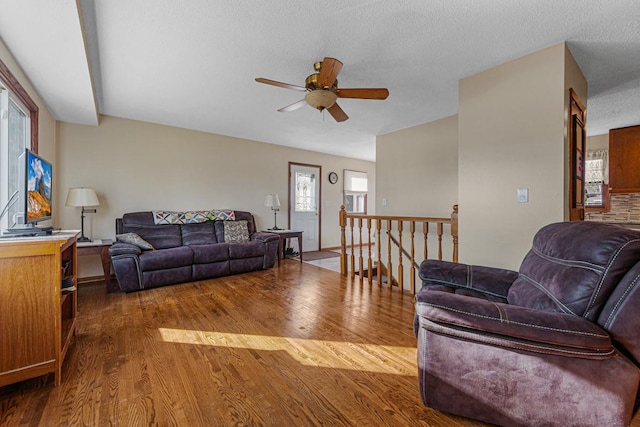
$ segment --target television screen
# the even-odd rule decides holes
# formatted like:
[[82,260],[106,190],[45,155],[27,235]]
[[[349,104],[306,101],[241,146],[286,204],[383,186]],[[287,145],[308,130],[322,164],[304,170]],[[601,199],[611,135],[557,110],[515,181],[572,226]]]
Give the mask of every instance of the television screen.
[[29,150],[26,150],[26,190],[27,195],[26,200],[26,219],[28,223],[33,223],[45,220],[50,219],[52,215],[52,165],[48,162]]

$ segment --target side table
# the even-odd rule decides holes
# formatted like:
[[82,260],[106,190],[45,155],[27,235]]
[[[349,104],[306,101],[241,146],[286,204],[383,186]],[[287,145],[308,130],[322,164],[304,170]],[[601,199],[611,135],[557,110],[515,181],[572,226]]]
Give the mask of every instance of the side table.
[[287,239],[292,238],[298,238],[298,245],[300,262],[303,263],[302,246],[302,235],[303,231],[285,230],[264,230],[265,232],[274,233],[279,235],[278,249],[278,253],[277,257],[278,261],[278,266],[280,266],[280,262],[284,255],[284,245]]
[[96,240],[88,242],[77,242],[77,255],[79,256],[100,254],[101,259],[106,290],[110,293],[118,289],[118,286],[113,284],[111,280],[111,261],[109,253],[109,249],[114,242],[108,238],[103,240]]

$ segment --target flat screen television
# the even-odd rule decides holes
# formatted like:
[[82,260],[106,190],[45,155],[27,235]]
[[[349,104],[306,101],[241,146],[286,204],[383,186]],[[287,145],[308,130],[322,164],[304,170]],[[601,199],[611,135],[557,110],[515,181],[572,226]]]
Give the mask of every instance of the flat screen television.
[[13,226],[7,230],[4,234],[15,235],[36,235],[51,234],[51,227],[35,227],[36,223],[52,219],[52,204],[53,196],[52,173],[52,164],[29,149],[26,149],[19,159],[19,188],[16,202],[18,209],[13,219]]
[[24,154],[26,158],[24,163],[25,169],[25,195],[24,208],[26,224],[34,224],[38,222],[48,220],[52,218],[52,165],[41,157],[31,151],[26,149]]

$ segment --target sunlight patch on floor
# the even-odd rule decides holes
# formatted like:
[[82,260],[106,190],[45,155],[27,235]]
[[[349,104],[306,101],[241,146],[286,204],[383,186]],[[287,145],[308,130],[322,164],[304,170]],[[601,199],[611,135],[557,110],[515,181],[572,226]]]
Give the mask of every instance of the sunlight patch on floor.
[[416,348],[334,341],[229,333],[163,328],[158,328],[164,342],[168,342],[267,351],[285,351],[300,364],[308,366],[363,371],[408,376],[417,376],[416,363]]

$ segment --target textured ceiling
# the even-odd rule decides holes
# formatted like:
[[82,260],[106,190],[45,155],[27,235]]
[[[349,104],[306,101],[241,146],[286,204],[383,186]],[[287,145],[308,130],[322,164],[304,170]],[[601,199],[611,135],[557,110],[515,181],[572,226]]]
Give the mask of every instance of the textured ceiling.
[[[589,82],[587,130],[590,135],[606,133],[611,128],[640,124],[640,6],[637,1],[565,0],[451,0],[429,1],[319,0],[312,2],[273,0],[261,2],[246,0],[80,0],[81,11],[74,0],[0,0],[0,35],[57,120],[96,126],[98,113],[365,159],[375,160],[375,136],[456,114],[458,107],[458,80],[565,40]],[[351,119],[341,124],[308,106],[287,114],[276,111],[302,98],[303,93],[255,83],[257,76],[303,86],[305,77],[313,72],[312,64],[326,56],[338,58],[345,64],[338,78],[340,87],[388,87],[391,96],[385,101],[343,99],[338,102]]]

